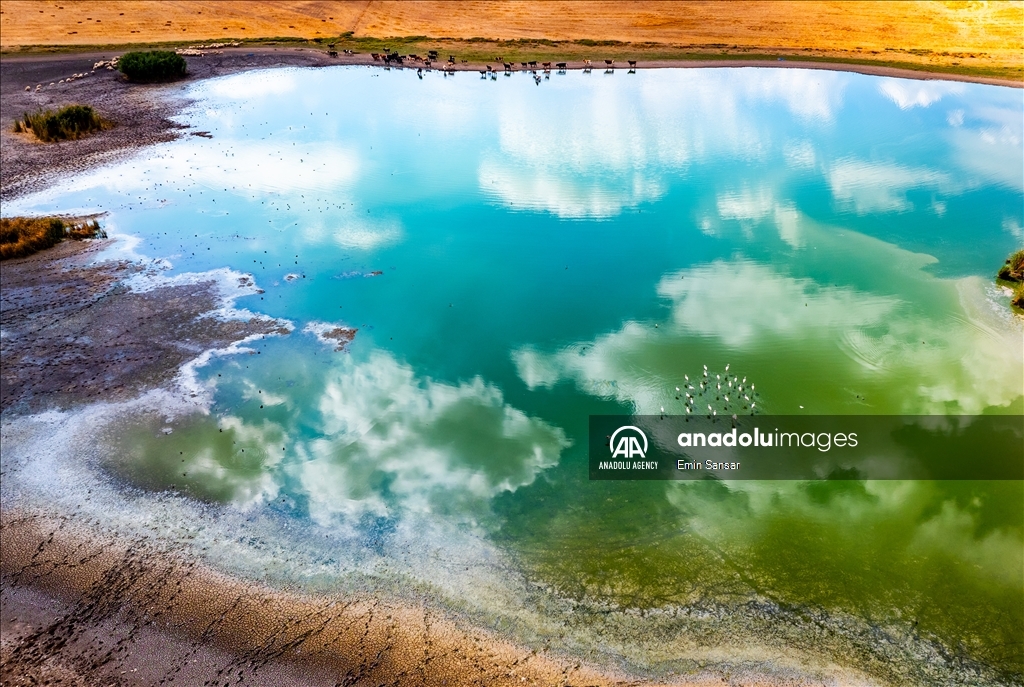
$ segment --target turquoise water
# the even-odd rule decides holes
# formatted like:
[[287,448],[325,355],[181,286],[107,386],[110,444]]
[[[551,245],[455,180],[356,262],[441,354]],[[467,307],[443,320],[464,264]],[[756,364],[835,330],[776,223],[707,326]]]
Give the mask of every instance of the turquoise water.
[[[1011,251],[1024,245],[1024,102],[1020,89],[794,69],[654,70],[631,74],[554,75],[538,84],[524,75],[490,79],[343,67],[253,72],[194,84],[182,122],[213,137],[187,136],[17,202],[19,212],[105,210],[108,232],[136,237],[131,250],[162,262],[165,277],[227,268],[252,275],[263,292],[240,296],[233,306],[292,321],[293,333],[247,343],[257,355],[219,355],[197,371],[210,411],[176,419],[168,435],[161,417],[123,422],[105,448],[111,473],[153,493],[171,489],[228,511],[269,514],[319,530],[357,532],[360,545],[386,560],[405,521],[428,521],[466,533],[512,562],[515,573],[555,597],[597,608],[660,610],[712,603],[742,613],[751,599],[839,616],[930,641],[1013,682],[1024,672],[1024,489],[1019,482],[588,483],[585,431],[589,414],[679,412],[675,389],[685,375],[726,368],[755,382],[766,412],[782,414],[919,414],[1024,412],[1024,349],[1021,320],[991,276]],[[629,650],[597,642],[588,657],[653,670],[679,665],[724,640],[712,630],[705,642],[669,644],[653,622],[632,627]],[[891,682],[895,673],[862,656],[836,649],[835,663]],[[359,329],[345,352],[315,334],[336,325]],[[523,631],[523,642],[546,638],[544,630]]]

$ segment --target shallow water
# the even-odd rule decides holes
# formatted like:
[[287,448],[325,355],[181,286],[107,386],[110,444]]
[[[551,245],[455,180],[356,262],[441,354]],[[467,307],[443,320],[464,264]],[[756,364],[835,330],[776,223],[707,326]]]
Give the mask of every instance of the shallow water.
[[[726,368],[755,382],[765,411],[780,414],[965,414],[1024,411],[1022,326],[991,277],[1006,255],[1024,242],[1024,110],[1020,89],[794,69],[663,70],[498,79],[343,67],[253,72],[194,84],[182,122],[213,137],[187,136],[11,204],[6,212],[107,211],[108,232],[136,237],[131,249],[166,266],[165,276],[226,268],[251,273],[265,293],[239,298],[234,306],[291,320],[293,334],[249,343],[254,354],[216,356],[196,373],[210,400],[209,414],[127,415],[98,441],[106,471],[154,494],[173,489],[216,507],[224,520],[261,532],[296,522],[325,550],[316,573],[268,569],[267,554],[223,552],[218,562],[246,573],[340,588],[352,574],[412,579],[527,642],[548,641],[549,601],[519,598],[520,614],[492,586],[526,584],[557,600],[613,609],[744,608],[755,600],[885,628],[906,640],[900,661],[939,661],[913,643],[923,637],[1014,680],[1024,671],[1024,489],[1020,482],[651,483],[588,482],[585,432],[589,414],[680,412],[675,389],[685,375]],[[586,638],[582,627],[555,630],[564,646],[655,673],[706,653],[722,636],[663,645],[664,620],[631,624],[627,647]],[[344,353],[316,335],[329,323],[359,329]],[[836,663],[893,679],[865,658],[839,652]],[[467,571],[499,557],[485,584]],[[449,557],[460,564],[444,564],[445,582],[423,560]]]

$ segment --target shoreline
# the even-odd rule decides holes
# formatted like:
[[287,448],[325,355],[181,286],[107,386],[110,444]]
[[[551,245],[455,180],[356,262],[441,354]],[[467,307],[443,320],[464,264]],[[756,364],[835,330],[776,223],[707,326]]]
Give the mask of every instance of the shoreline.
[[[186,135],[188,127],[171,121],[184,107],[183,90],[196,81],[257,69],[288,67],[361,66],[386,68],[368,54],[330,56],[320,48],[255,46],[218,49],[200,56],[188,55],[189,77],[180,81],[162,84],[129,84],[115,71],[99,70],[70,84],[55,83],[73,74],[89,72],[95,62],[112,58],[123,50],[88,51],[45,55],[6,55],[0,61],[0,141],[4,154],[4,164],[0,171],[0,200],[10,201],[47,185],[54,174],[74,174],[104,164],[147,145],[171,141]],[[883,66],[837,62],[803,61],[786,57],[774,60],[754,59],[664,60],[639,61],[635,69],[764,68],[839,71],[902,79],[954,81],[1023,89],[1024,82],[990,77],[922,71]],[[116,123],[112,128],[77,140],[42,144],[12,133],[13,121],[26,112],[74,103],[92,104],[101,115]],[[502,64],[479,62],[459,63],[454,66],[455,72],[477,72],[490,67],[502,73]],[[585,66],[581,60],[566,61],[568,71],[581,71]],[[422,63],[413,62],[387,68],[414,70],[423,67]],[[603,75],[604,63],[597,59],[593,67],[595,75]],[[629,67],[616,64],[615,73],[628,73]],[[513,72],[531,72],[517,64]]]
[[[1,410],[4,418],[81,406],[100,399],[114,402],[132,399],[151,390],[172,386],[183,368],[196,358],[197,351],[231,348],[254,338],[290,334],[289,324],[260,314],[247,319],[211,318],[206,315],[230,309],[236,297],[258,292],[255,285],[218,283],[234,275],[211,272],[195,274],[190,282],[162,279],[158,271],[138,260],[126,259],[89,263],[114,242],[109,239],[69,240],[26,257],[5,260],[0,275],[3,292],[2,322],[4,334]],[[125,283],[138,278],[150,280],[150,290],[135,290]]]
[[319,596],[276,590],[261,584],[230,577],[142,541],[124,542],[64,519],[33,513],[5,512],[0,530],[5,554],[0,569],[5,581],[3,668],[20,676],[48,677],[61,672],[97,684],[131,673],[130,684],[153,684],[170,675],[187,681],[229,676],[256,685],[300,684],[323,685],[390,682],[412,678],[417,684],[562,685],[621,685],[638,683],[622,676],[609,676],[570,659],[539,654],[436,610],[368,595]]
[[[776,54],[769,51],[749,56],[735,54],[712,57],[696,53],[694,57],[663,57],[656,54],[647,60],[641,52],[637,54],[635,70],[747,67],[816,69],[920,80],[939,80],[982,84],[1024,89],[1024,77],[1019,79],[971,73],[952,69],[934,69],[927,66],[897,66],[876,61],[830,56],[804,56],[787,53]],[[111,46],[59,46],[58,51],[43,49],[0,53],[0,62],[33,62],[56,61],[77,57],[108,59],[113,55],[137,49],[162,49],[173,50],[182,46],[174,44],[115,47]],[[373,60],[370,53],[340,54],[331,57],[318,43],[303,47],[260,44],[208,49],[213,53],[299,53],[318,55],[327,62],[316,66],[346,65],[385,66],[382,62]],[[465,63],[457,62],[451,71],[478,71],[489,66],[501,71],[498,61],[471,60]],[[556,54],[544,56],[553,64],[564,61],[569,71],[581,71],[586,67],[582,59],[562,58]],[[629,70],[627,59],[615,58],[615,71]],[[392,65],[391,69],[416,69],[424,65],[414,61],[404,65]],[[593,70],[604,71],[604,58],[599,56],[592,60]],[[513,71],[531,71],[521,67],[517,57]],[[430,69],[437,72],[441,63],[435,61]],[[203,46],[197,43],[196,48],[201,51]]]

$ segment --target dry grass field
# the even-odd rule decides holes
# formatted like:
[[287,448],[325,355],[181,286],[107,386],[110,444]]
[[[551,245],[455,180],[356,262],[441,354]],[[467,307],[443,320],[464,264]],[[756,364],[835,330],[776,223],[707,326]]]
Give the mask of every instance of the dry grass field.
[[[572,58],[579,49],[610,48],[617,55],[664,59],[781,55],[905,66],[1024,79],[1024,2],[945,2],[923,1],[884,2],[799,0],[704,2],[643,0],[636,2],[529,0],[400,1],[222,0],[0,0],[0,45],[6,53],[49,46],[87,46],[193,42],[210,40],[323,39],[347,36],[353,47],[365,46],[368,38],[454,38],[484,54],[503,46],[492,41],[521,41],[545,54]],[[629,45],[593,45],[608,40]]]

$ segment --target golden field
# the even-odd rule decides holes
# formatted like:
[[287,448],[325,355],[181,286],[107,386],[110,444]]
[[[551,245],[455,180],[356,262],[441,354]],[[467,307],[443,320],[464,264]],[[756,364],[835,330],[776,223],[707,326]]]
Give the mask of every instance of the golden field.
[[[676,56],[786,55],[911,65],[943,71],[986,72],[1019,79],[1024,71],[1024,2],[963,2],[761,1],[695,2],[644,0],[637,2],[509,0],[505,1],[465,0],[461,2],[374,0],[349,1],[124,0],[82,1],[0,0],[0,46],[7,52],[28,46],[87,46],[201,41],[213,39],[334,38],[350,33],[351,38],[417,37],[502,40],[585,41],[614,41],[631,44],[616,47],[616,54]],[[476,47],[485,51],[486,45],[476,40]]]

